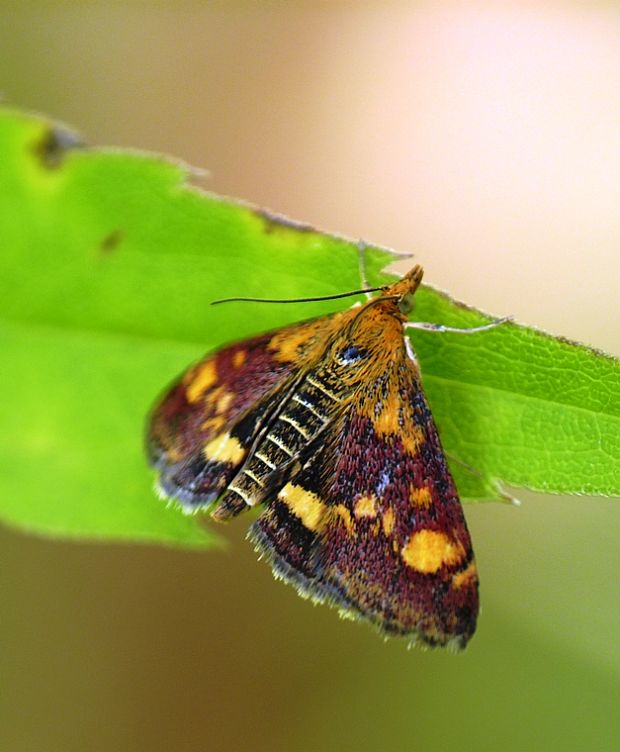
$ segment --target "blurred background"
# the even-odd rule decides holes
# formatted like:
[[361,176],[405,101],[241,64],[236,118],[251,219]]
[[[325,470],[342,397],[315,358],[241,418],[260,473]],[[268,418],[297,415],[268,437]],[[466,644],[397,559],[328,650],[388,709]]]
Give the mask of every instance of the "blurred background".
[[[417,254],[428,282],[475,306],[620,354],[620,4],[549,1],[537,4],[424,2],[304,3],[25,3],[0,5],[0,87],[7,102],[45,113],[79,128],[91,142],[165,152],[211,172],[200,184],[335,232]],[[245,520],[227,527],[228,551],[201,554],[154,547],[62,544],[0,530],[0,749],[14,751],[305,750],[618,750],[620,743],[620,586],[618,577],[620,518],[617,500],[542,496],[518,490],[523,506],[469,505],[466,510],[481,572],[483,606],[477,635],[463,656],[407,650],[400,642],[384,642],[365,626],[341,621],[327,608],[314,608],[274,579],[244,540]]]

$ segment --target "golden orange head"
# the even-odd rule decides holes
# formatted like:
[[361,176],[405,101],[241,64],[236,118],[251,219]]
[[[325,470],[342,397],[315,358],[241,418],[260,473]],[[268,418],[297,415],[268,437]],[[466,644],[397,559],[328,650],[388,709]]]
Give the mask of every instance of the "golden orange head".
[[391,285],[385,287],[381,290],[385,297],[397,298],[397,305],[401,313],[407,315],[411,310],[413,306],[413,296],[420,284],[423,276],[423,269],[420,265],[416,265],[405,275],[399,280]]

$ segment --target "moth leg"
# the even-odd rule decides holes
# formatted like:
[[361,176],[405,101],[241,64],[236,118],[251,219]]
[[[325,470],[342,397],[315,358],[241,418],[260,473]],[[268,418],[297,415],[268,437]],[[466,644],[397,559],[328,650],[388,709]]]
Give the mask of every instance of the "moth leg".
[[[367,276],[366,253],[367,246],[365,242],[359,239],[357,246],[358,252],[358,267],[361,284],[362,289],[367,290],[370,286]],[[373,295],[369,292],[365,292],[367,299],[371,299]]]
[[520,507],[522,503],[521,499],[509,493],[502,485],[499,481],[495,481],[493,485],[500,496],[502,501],[516,507]]
[[428,322],[405,322],[404,325],[405,328],[417,329],[426,331],[443,333],[448,332],[466,334],[471,334],[486,331],[495,328],[513,320],[513,316],[507,316],[479,326],[467,328],[454,327]]
[[472,466],[449,452],[445,452],[446,457],[448,457],[451,461],[465,469],[468,473],[480,479],[484,479],[482,473]]
[[[501,498],[501,501],[518,507],[522,504],[521,500],[505,490],[499,481],[495,480],[492,483],[494,489]],[[482,480],[484,475],[475,468],[454,455],[450,453],[446,452],[446,456],[450,461],[459,465],[472,475]]]

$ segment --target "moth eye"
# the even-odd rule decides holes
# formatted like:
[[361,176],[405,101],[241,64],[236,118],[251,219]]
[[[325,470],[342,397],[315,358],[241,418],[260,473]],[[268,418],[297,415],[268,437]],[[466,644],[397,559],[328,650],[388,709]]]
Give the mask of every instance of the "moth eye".
[[367,355],[366,351],[359,348],[354,345],[349,345],[338,353],[336,357],[341,364],[348,365],[353,364],[363,359]]

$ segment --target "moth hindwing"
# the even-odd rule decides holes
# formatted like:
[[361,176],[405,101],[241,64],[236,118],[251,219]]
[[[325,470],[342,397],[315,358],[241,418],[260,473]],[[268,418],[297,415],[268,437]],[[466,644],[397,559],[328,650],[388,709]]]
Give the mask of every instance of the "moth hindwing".
[[474,633],[478,610],[478,580],[471,542],[462,509],[421,384],[418,366],[403,329],[414,293],[423,275],[420,266],[361,306],[227,346],[191,367],[165,394],[151,414],[148,437],[149,458],[158,471],[161,494],[178,500],[186,510],[207,509],[220,522],[260,504],[262,509],[248,535],[271,564],[276,575],[294,584],[303,596],[336,606],[342,613],[367,620],[385,634],[406,636],[411,642],[462,648]]

